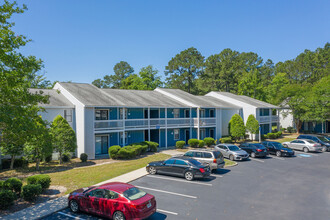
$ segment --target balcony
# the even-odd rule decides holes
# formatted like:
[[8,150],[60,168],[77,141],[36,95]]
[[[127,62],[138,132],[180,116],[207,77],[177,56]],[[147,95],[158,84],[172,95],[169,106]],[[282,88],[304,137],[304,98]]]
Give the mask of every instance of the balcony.
[[279,120],[277,115],[273,115],[271,116],[259,116],[257,119],[259,123],[268,123],[273,122],[271,123],[275,122],[278,122]]
[[[212,127],[216,126],[216,118],[200,118],[200,127]],[[198,126],[198,119],[196,118],[194,118],[194,127],[197,128]]]

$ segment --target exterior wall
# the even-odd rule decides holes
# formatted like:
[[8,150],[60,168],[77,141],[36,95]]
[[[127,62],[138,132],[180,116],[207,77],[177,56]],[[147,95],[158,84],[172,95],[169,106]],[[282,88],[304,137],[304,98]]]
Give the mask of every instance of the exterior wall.
[[71,124],[70,125],[74,130],[76,129],[75,126],[75,109],[73,108],[50,108],[46,107],[45,110],[45,112],[40,112],[39,115],[42,116],[43,119],[46,120],[51,123],[54,119],[56,116],[61,115],[64,119],[64,110],[71,110],[72,112],[72,121],[67,123]]
[[285,109],[281,110],[280,111],[279,117],[280,123],[280,125],[282,128],[293,127],[295,128],[296,126],[295,125],[293,116],[291,110]]
[[[85,108],[84,113],[84,119],[85,117],[84,124],[84,134],[85,138],[84,143],[84,153],[88,154],[88,158],[93,159],[95,158],[95,145],[94,126],[94,108],[92,108],[88,107],[90,108]],[[78,150],[78,154],[77,156],[79,157],[81,153]]]
[[229,135],[228,126],[229,122],[231,118],[234,114],[239,114],[240,112],[240,110],[238,109],[222,109],[221,112],[221,137],[223,136],[227,136]]
[[126,109],[127,113],[127,119],[143,119],[144,117],[144,109],[142,108],[128,108]]
[[127,131],[128,139],[128,145],[134,143],[136,143],[144,141],[144,131],[142,130],[138,131]]

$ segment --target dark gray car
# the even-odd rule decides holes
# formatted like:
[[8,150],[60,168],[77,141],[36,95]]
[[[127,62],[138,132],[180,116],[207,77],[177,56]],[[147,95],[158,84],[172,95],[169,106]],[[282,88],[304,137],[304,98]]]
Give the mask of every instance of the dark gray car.
[[221,152],[225,158],[227,158],[231,160],[245,160],[249,158],[249,154],[248,153],[237,146],[232,144],[220,144],[215,146],[215,150],[217,150]]

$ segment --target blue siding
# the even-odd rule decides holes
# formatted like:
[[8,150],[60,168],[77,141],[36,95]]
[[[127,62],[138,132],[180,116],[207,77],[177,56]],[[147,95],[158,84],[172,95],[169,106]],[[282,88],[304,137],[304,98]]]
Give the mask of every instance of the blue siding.
[[197,136],[197,130],[198,129],[194,128],[192,130],[192,137],[190,138],[195,138],[196,140]]
[[167,111],[167,118],[174,118],[173,110],[175,109],[172,108],[168,108]]
[[163,108],[161,109],[160,110],[159,116],[160,115],[159,117],[161,118],[165,118],[165,109]]
[[192,116],[193,118],[197,117],[197,109],[192,109]]
[[144,131],[129,131],[127,132],[128,138],[128,145],[134,143],[136,143],[144,141]]
[[150,109],[150,118],[159,118],[159,109]]
[[161,130],[160,131],[160,143],[159,147],[166,147],[165,144],[166,146],[165,139],[165,130],[163,129]]
[[110,145],[110,146],[117,145],[119,145],[118,141],[119,133],[110,133],[109,135],[110,143],[109,141]]
[[143,119],[144,117],[144,112],[143,108],[131,108],[127,109],[127,118],[130,119]]
[[119,119],[117,118],[118,114],[118,109],[116,108],[110,108],[110,120],[115,120]]

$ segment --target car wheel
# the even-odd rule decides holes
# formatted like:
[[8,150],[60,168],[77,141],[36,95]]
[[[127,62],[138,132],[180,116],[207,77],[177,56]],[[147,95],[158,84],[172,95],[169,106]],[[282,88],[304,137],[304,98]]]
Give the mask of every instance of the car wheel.
[[256,156],[255,152],[252,152],[251,155],[252,158],[255,158]]
[[79,205],[76,200],[71,200],[70,203],[70,207],[71,211],[75,213],[79,212]]
[[113,215],[113,220],[125,220],[126,219],[124,215],[121,211],[116,211]]
[[194,178],[194,176],[192,172],[188,171],[185,173],[185,179],[189,181],[193,180]]
[[234,161],[234,156],[232,155],[230,155],[229,158],[231,161]]
[[156,168],[152,166],[150,168],[149,166],[148,172],[152,175],[156,174],[157,172]]
[[276,155],[277,157],[281,157],[281,155],[282,155],[280,151],[276,151]]
[[309,152],[309,149],[306,147],[304,147],[303,150],[306,154],[307,153]]
[[324,146],[322,149],[322,152],[326,152],[327,151],[327,147]]

